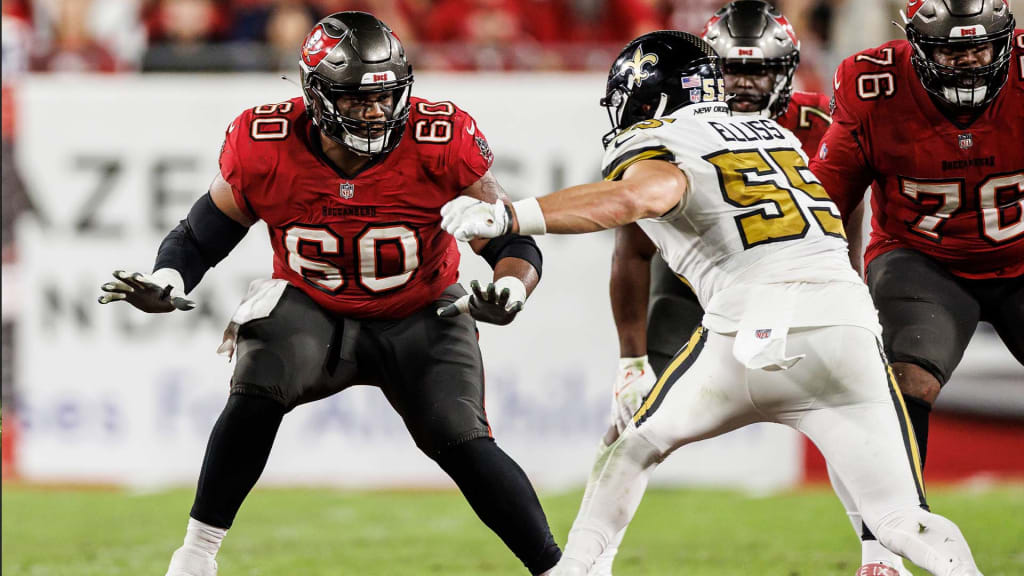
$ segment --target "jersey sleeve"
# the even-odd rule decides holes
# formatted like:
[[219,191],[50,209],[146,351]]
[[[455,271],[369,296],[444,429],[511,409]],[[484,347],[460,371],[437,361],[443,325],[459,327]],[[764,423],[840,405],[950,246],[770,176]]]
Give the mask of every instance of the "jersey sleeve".
[[865,191],[873,179],[873,172],[868,161],[868,155],[864,145],[863,126],[855,101],[851,103],[850,98],[856,98],[850,59],[842,63],[836,73],[835,90],[831,107],[832,123],[825,132],[817,151],[811,158],[810,168],[838,207],[845,223],[863,198]]
[[445,152],[442,174],[450,186],[456,190],[461,191],[478,181],[492,166],[494,157],[486,137],[475,121],[467,112],[457,108],[452,118],[452,139]]
[[250,120],[251,110],[247,110],[234,119],[226,129],[224,141],[221,148],[219,162],[221,176],[231,187],[237,205],[251,217],[257,217],[250,203],[245,197],[244,193],[248,179],[244,169],[243,158],[245,154],[244,148],[248,140],[247,136]]
[[614,181],[621,179],[626,170],[635,163],[645,160],[663,160],[675,163],[675,156],[658,136],[655,128],[643,126],[654,121],[645,121],[619,133],[607,146],[602,163],[602,176],[605,180]]

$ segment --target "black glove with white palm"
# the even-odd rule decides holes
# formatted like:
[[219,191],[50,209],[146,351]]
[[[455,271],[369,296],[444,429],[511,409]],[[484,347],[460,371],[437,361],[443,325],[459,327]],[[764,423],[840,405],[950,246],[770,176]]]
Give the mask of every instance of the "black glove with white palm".
[[527,295],[526,288],[522,281],[514,276],[504,276],[482,288],[479,281],[473,280],[470,284],[473,293],[459,298],[454,302],[437,310],[438,316],[447,318],[467,313],[478,321],[499,325],[506,325],[512,322],[516,316],[523,308]]
[[164,313],[176,310],[188,311],[196,308],[196,303],[185,296],[183,288],[184,284],[180,274],[171,268],[163,268],[150,274],[137,272],[131,273],[121,270],[112,272],[117,281],[105,283],[101,287],[102,293],[97,300],[103,304],[124,300],[136,308],[148,313]]

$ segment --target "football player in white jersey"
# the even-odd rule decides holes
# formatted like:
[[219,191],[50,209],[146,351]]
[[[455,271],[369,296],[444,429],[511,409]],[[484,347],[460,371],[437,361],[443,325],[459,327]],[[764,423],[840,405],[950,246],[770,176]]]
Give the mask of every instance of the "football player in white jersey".
[[[870,294],[850,265],[839,212],[808,167],[798,139],[771,119],[730,116],[716,52],[700,38],[683,32],[661,31],[643,35],[627,45],[612,67],[604,100],[614,127],[605,140],[604,182],[574,186],[540,198],[490,204],[467,198],[454,199],[442,208],[443,226],[462,241],[506,234],[585,233],[638,222],[673,270],[691,283],[706,313],[701,324],[666,369],[618,440],[597,461],[556,574],[584,576],[614,536],[627,525],[639,504],[652,469],[678,447],[757,422],[779,422],[801,431],[817,445],[860,506],[864,521],[884,545],[938,576],[980,575],[964,537],[954,523],[927,510],[918,456],[903,402],[879,345],[880,329]],[[890,567],[869,564],[857,574],[894,575]]]

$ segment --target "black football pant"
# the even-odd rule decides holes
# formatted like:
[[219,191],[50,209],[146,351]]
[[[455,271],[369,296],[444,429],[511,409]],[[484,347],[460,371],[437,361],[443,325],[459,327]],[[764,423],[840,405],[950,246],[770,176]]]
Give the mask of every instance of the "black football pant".
[[[969,279],[954,276],[940,263],[917,251],[908,249],[896,249],[875,258],[868,266],[867,281],[877,308],[883,329],[883,343],[889,361],[915,364],[928,371],[944,386],[961,360],[979,322],[986,321],[992,325],[1008,349],[1020,363],[1024,366],[1024,277],[1006,277],[987,279]],[[923,467],[926,460],[928,440],[928,424],[931,406],[923,400],[904,394],[913,425]]]
[[191,517],[217,527],[229,528],[242,502],[262,473],[283,415],[296,405],[328,396],[353,384],[377,384],[405,423],[418,447],[441,466],[453,479],[483,522],[492,529],[535,575],[554,567],[560,556],[539,501],[525,473],[493,441],[483,407],[483,369],[473,320],[465,315],[454,318],[438,318],[435,310],[465,293],[456,285],[446,290],[441,299],[405,320],[354,320],[331,317],[299,290],[289,286],[269,317],[246,322],[239,330],[237,363],[227,404],[211,433]]

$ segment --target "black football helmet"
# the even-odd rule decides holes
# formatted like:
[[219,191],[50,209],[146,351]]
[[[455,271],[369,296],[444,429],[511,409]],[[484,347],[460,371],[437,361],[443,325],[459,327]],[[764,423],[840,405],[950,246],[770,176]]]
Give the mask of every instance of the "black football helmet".
[[[410,112],[410,92],[413,81],[412,67],[407,60],[403,46],[387,25],[368,13],[349,11],[331,14],[318,22],[307,36],[301,50],[300,63],[301,86],[307,111],[315,125],[327,136],[358,154],[371,156],[389,153],[399,144]],[[335,104],[343,96],[361,96],[390,92],[392,96],[390,108],[386,107],[387,120],[370,122],[342,115]]]
[[[1015,20],[1007,3],[1002,0],[908,0],[906,16],[906,35],[913,48],[911,61],[925,89],[937,98],[957,108],[966,109],[985,107],[995,97],[1007,80],[1012,49],[1011,43],[1015,26]],[[933,55],[938,47],[966,47],[981,46],[990,42],[993,47],[993,60],[987,65],[969,68],[964,68],[939,64]]]
[[800,54],[800,44],[790,23],[776,8],[762,0],[734,0],[717,11],[707,23],[702,36],[716,51],[721,57],[725,74],[771,75],[775,78],[772,91],[764,95],[759,104],[759,113],[774,118],[785,112],[791,99],[793,78],[799,64]]
[[607,110],[613,128],[602,139],[606,146],[619,132],[641,121],[666,116],[688,105],[710,102],[725,102],[725,87],[718,56],[710,45],[698,37],[684,32],[663,30],[642,35],[626,45],[612,65],[607,82],[605,95],[600,102]]

